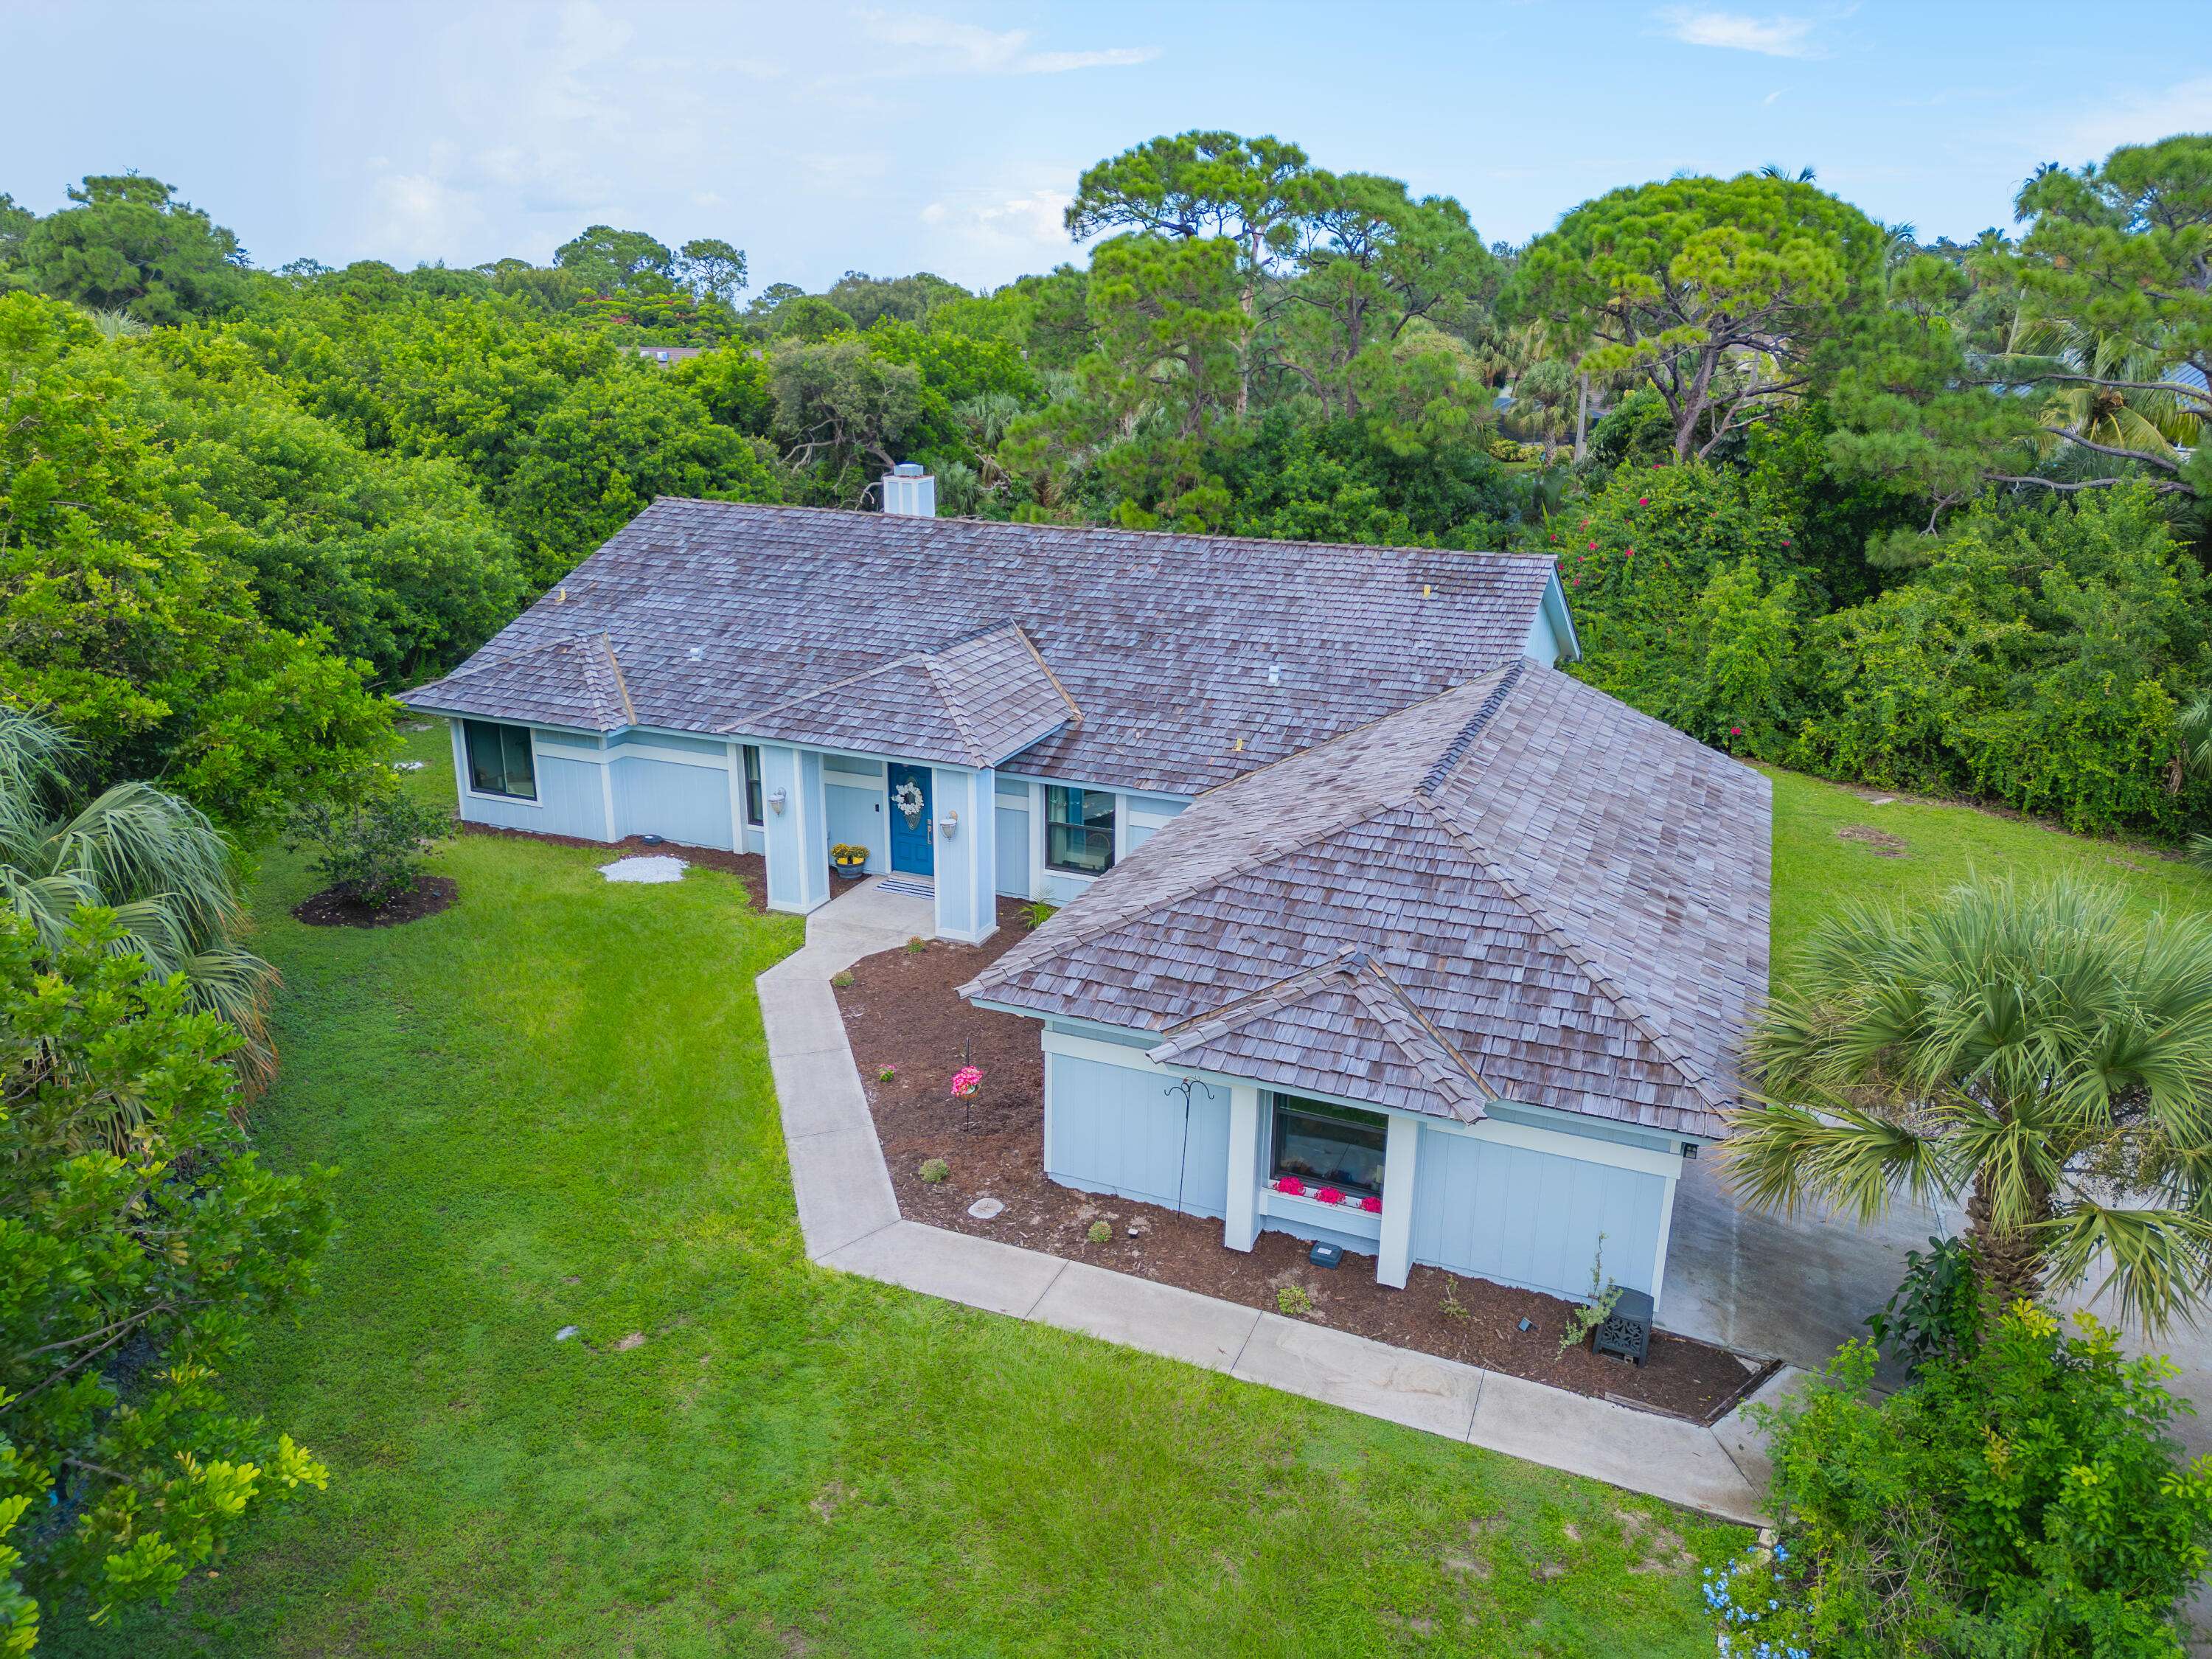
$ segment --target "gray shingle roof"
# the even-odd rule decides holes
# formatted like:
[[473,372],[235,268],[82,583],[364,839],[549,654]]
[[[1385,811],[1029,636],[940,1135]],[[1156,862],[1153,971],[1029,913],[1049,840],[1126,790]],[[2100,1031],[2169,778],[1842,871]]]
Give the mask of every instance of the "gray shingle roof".
[[1018,627],[1009,623],[954,643],[938,652],[913,653],[842,682],[738,717],[726,729],[759,738],[836,748],[885,750],[912,760],[988,768],[1057,731],[1080,715]]
[[1735,1097],[1735,1047],[1766,989],[1771,787],[1759,774],[1557,671],[1522,663],[1211,792],[962,991],[995,1005],[1158,1034],[1154,1057],[1276,1086],[1444,1116],[1477,1117],[1498,1097],[1703,1137],[1721,1133],[1720,1110]]
[[452,689],[456,708],[462,712],[498,712],[497,718],[606,731],[635,723],[635,717],[609,635],[602,634],[556,636],[502,657],[480,653],[442,683]]
[[[1553,576],[1548,559],[1505,554],[1318,544],[661,499],[649,507],[453,674],[404,695],[428,711],[610,729],[629,722],[586,696],[574,675],[531,660],[556,642],[604,636],[619,665],[637,723],[679,731],[745,736],[744,718],[877,672],[908,687],[927,654],[943,667],[960,641],[1015,623],[1082,716],[1042,735],[1011,769],[1105,787],[1193,794],[1365,724],[1517,658]],[[1041,690],[1028,684],[1002,706],[984,692],[957,692],[962,709],[1020,721],[1046,708]],[[872,735],[849,746],[887,752]]]

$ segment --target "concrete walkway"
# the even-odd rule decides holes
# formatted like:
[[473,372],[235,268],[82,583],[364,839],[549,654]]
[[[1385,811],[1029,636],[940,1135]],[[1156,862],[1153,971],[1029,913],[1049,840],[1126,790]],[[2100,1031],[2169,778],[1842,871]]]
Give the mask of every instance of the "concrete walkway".
[[[1746,1522],[1759,1522],[1767,1469],[1758,1437],[1738,1410],[1710,1430],[1035,1251],[902,1219],[829,980],[857,960],[933,931],[930,902],[884,892],[875,879],[810,917],[805,948],[760,975],[757,986],[807,1254],[824,1265],[991,1311],[1081,1333]],[[1803,1375],[1785,1370],[1761,1392],[1769,1400]]]

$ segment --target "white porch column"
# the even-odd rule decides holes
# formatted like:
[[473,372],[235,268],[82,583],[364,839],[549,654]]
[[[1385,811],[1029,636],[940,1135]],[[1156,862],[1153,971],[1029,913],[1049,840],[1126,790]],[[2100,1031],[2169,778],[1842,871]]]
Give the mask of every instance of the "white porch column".
[[1260,1092],[1256,1086],[1233,1085],[1231,1091],[1224,1246],[1243,1253],[1254,1249],[1259,1228],[1257,1200],[1260,1176]]
[[1395,1288],[1405,1288],[1410,1270],[1411,1229],[1421,1125],[1417,1118],[1394,1113],[1389,1119],[1385,1152],[1386,1160],[1376,1277],[1379,1284]]
[[991,770],[969,771],[940,767],[933,769],[931,831],[934,843],[935,930],[939,937],[979,944],[996,931],[994,773]]
[[829,900],[827,817],[820,755],[777,744],[761,746],[763,789],[768,804],[765,839],[769,909],[805,915]]

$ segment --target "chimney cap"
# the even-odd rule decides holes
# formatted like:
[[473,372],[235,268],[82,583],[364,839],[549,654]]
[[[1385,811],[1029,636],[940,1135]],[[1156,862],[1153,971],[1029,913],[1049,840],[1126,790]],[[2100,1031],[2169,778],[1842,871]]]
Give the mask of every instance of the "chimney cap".
[[894,476],[903,477],[920,477],[925,476],[925,468],[918,463],[908,462],[897,465],[894,470]]

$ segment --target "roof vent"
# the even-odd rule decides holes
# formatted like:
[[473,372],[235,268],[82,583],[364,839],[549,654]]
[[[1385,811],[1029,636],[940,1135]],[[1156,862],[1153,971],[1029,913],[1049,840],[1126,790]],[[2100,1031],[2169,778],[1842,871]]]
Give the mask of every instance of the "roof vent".
[[703,647],[695,645],[688,648],[687,656],[691,662],[703,662]]
[[936,513],[935,481],[919,464],[904,463],[882,477],[883,510],[885,514],[908,516],[934,517]]
[[1282,680],[1283,668],[1279,661],[1270,665],[1267,671],[1267,684],[1271,686],[1280,686]]

